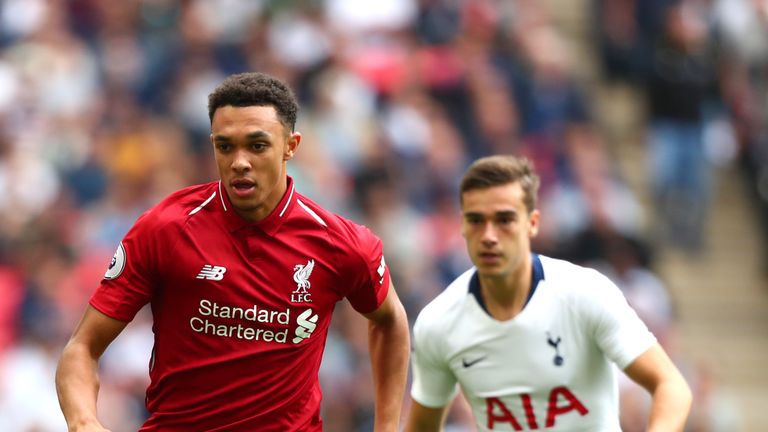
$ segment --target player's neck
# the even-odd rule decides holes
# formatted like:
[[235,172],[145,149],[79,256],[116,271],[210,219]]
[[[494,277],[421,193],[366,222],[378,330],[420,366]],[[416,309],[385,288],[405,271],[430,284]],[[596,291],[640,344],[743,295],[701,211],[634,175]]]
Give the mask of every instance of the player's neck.
[[504,275],[496,276],[487,276],[479,275],[480,289],[482,295],[489,313],[493,318],[502,321],[510,320],[519,314],[523,309],[526,303],[531,287],[531,282],[532,266],[530,258],[528,256],[516,271]]

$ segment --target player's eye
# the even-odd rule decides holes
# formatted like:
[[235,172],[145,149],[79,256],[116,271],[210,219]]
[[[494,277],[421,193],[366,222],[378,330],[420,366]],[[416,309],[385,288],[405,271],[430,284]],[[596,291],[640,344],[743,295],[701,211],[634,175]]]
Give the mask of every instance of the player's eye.
[[232,149],[232,145],[228,143],[217,143],[216,145],[216,149],[221,152],[227,152],[231,150]]
[[477,226],[483,224],[483,219],[479,217],[472,216],[468,216],[466,219],[467,223],[473,226]]
[[256,143],[251,143],[250,146],[251,150],[254,151],[258,152],[262,151],[267,148],[267,145],[263,143],[259,142],[254,142]]

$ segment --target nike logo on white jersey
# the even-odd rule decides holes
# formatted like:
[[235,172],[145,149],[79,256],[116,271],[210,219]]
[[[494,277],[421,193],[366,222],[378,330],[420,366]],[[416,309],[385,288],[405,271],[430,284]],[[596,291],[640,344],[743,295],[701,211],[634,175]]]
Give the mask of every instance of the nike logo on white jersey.
[[464,368],[468,368],[486,359],[487,355],[486,355],[479,357],[468,361],[467,359],[462,358],[462,364]]
[[227,269],[222,266],[214,266],[207,264],[202,267],[202,269],[196,277],[198,279],[215,280],[217,281],[222,280]]

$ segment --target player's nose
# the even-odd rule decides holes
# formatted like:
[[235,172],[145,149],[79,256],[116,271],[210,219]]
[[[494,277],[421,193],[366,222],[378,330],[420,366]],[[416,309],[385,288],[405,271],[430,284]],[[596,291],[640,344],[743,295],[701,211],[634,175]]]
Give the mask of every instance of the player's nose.
[[245,151],[241,150],[238,150],[234,152],[232,161],[231,166],[233,170],[240,173],[242,172],[246,172],[251,169],[251,164],[249,160]]
[[481,240],[484,245],[494,245],[498,240],[498,236],[494,224],[490,223],[486,223],[483,228],[481,235]]

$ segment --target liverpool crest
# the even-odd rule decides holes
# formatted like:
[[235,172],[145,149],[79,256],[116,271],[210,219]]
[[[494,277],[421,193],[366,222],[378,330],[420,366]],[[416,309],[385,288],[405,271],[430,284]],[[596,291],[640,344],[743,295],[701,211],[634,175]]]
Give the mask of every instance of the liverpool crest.
[[291,302],[297,303],[302,302],[311,302],[311,295],[308,291],[311,286],[309,279],[315,264],[314,260],[310,259],[306,264],[299,264],[294,267],[293,281],[297,284],[297,288],[291,293]]

